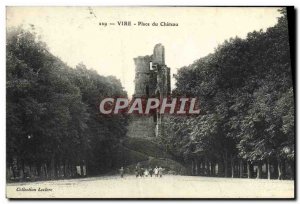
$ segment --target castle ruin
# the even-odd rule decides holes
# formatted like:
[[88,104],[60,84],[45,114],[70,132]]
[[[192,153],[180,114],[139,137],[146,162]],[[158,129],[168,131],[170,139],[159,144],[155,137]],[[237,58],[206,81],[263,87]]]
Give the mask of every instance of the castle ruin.
[[[165,98],[171,94],[170,75],[170,69],[165,63],[165,50],[163,44],[158,44],[154,46],[153,55],[141,56],[134,58],[135,68],[135,90],[133,98],[144,98],[146,99],[150,97]],[[163,114],[160,114],[157,110],[156,114],[150,115],[144,115],[132,116],[128,129],[128,133],[127,133],[129,137],[140,137],[144,138],[155,137],[161,136],[163,132]]]

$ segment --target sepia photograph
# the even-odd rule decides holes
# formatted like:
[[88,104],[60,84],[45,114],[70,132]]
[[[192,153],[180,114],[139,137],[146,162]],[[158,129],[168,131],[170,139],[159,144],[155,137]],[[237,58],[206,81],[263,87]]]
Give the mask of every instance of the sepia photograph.
[[180,6],[122,6],[118,7],[88,6],[6,6],[6,192],[6,199],[258,199],[296,199],[295,92],[295,26],[294,7],[220,7]]

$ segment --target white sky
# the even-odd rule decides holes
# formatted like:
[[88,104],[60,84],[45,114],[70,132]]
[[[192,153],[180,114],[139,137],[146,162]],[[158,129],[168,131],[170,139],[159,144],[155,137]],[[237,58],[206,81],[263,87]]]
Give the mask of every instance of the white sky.
[[[37,33],[48,46],[51,52],[73,67],[82,61],[88,68],[92,68],[102,75],[113,75],[120,79],[129,96],[133,94],[135,69],[133,58],[138,56],[151,55],[155,44],[162,43],[165,47],[165,62],[171,69],[171,74],[175,73],[178,68],[193,63],[193,61],[212,53],[216,47],[227,39],[237,36],[245,38],[248,32],[267,28],[276,24],[279,14],[276,8],[232,8],[224,7],[214,8],[188,7],[184,8],[170,7],[130,7],[92,7],[94,14],[90,14],[88,7],[7,7],[7,26],[15,26],[22,25],[26,27],[30,24],[34,25]],[[134,23],[139,21],[148,22],[171,22],[178,23],[179,27],[141,27],[133,26],[129,27],[111,26],[99,26],[99,22],[114,22],[127,20]],[[172,89],[175,83],[172,77]]]

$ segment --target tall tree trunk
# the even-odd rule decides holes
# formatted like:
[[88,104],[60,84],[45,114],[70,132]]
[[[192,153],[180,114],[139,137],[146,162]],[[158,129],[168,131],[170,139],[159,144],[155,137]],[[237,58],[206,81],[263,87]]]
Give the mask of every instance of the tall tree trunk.
[[243,162],[241,158],[240,163],[239,171],[240,177],[241,179],[243,176]]
[[68,178],[72,177],[72,174],[70,166],[70,162],[68,161],[67,160],[66,166],[67,176]]
[[26,178],[25,165],[24,160],[22,160],[22,174],[21,178],[23,179],[27,179]]
[[232,155],[231,156],[231,177],[234,178],[234,159]]
[[228,177],[228,164],[227,151],[225,151],[224,162],[224,169],[225,177]]
[[48,174],[47,167],[48,169],[47,164],[44,164],[44,165],[43,169],[44,167],[45,177],[48,178]]
[[210,161],[206,160],[206,175],[209,176],[210,176],[210,169],[209,162]]
[[199,165],[199,175],[202,175],[203,169],[203,165],[202,160],[201,158]]
[[[86,161],[87,161],[86,159],[84,164],[85,166],[85,176],[89,175],[88,174],[88,165]],[[124,160],[124,159],[123,158],[123,160]]]
[[282,161],[282,179],[285,179],[286,177],[286,161]]
[[56,162],[54,168],[55,172],[55,176],[54,174],[55,178],[59,178],[59,169],[57,164]]
[[206,176],[207,176],[207,165],[206,167],[207,163],[206,159],[207,161],[206,156],[203,161],[203,175]]
[[12,171],[13,178],[15,179],[16,177],[16,173],[14,169],[14,166],[12,164],[11,167],[10,167]]
[[56,178],[56,174],[55,163],[55,156],[53,153],[51,160],[51,166],[50,164],[51,168],[51,179]]
[[278,168],[278,180],[282,180],[282,171],[280,162],[279,161],[277,166]]
[[215,176],[216,174],[216,166],[215,162],[212,162],[212,175]]
[[247,161],[247,174],[248,178],[251,178],[251,172],[250,167],[250,163],[251,162]]
[[289,163],[290,163],[291,177],[292,181],[294,178],[294,169],[295,171],[294,165],[294,161],[290,161]]
[[271,177],[272,179],[272,174],[273,176],[274,174],[277,179],[279,174],[278,169],[278,162],[276,158],[276,160],[273,164],[272,162],[272,166],[275,168],[272,169],[271,167]]
[[32,172],[32,167],[30,163],[29,165],[29,170],[28,175],[31,179],[33,173]]
[[82,177],[84,176],[83,164],[81,162],[80,167],[81,178]]
[[257,169],[257,179],[263,178],[262,177],[262,166],[261,162],[258,162],[257,166],[258,164]]
[[195,174],[198,175],[198,165],[199,163],[197,158],[195,161]]
[[223,177],[225,176],[224,171],[224,161],[222,160],[221,159],[218,163],[218,176]]
[[67,176],[67,170],[66,161],[64,161],[63,166],[63,170],[64,178],[68,177]]
[[270,179],[271,177],[271,172],[269,158],[267,161],[267,178]]
[[191,175],[194,175],[194,162],[192,158],[191,163]]
[[282,167],[280,159],[278,157],[277,162],[278,176],[278,180],[282,180]]
[[36,166],[37,174],[37,175],[40,179],[41,175],[41,165],[39,162]]

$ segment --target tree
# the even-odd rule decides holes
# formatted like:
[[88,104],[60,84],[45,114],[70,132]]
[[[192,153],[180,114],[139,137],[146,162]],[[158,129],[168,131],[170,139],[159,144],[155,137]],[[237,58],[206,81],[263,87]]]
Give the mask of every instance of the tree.
[[[293,169],[294,141],[294,104],[288,34],[286,12],[281,9],[282,16],[278,19],[278,23],[264,32],[262,30],[249,33],[246,39],[235,38],[225,42],[217,48],[214,53],[195,61],[194,63],[179,70],[176,76],[176,88],[173,92],[174,96],[187,96],[198,97],[200,101],[201,115],[184,120],[172,119],[172,122],[167,124],[168,132],[174,132],[174,136],[169,134],[167,143],[163,140],[162,144],[167,144],[171,152],[176,152],[177,157],[182,157],[178,149],[185,149],[190,150],[188,156],[191,159],[202,157],[211,162],[217,161],[219,170],[224,171],[221,175],[228,176],[231,168],[231,176],[243,176],[244,170],[244,163],[246,163],[248,178],[253,177],[253,166],[257,166],[257,177],[262,178],[262,165],[266,163],[268,168],[277,166],[277,177],[281,180],[284,176],[285,160],[289,163],[291,169]],[[183,138],[184,143],[180,143],[175,137]],[[173,141],[177,145],[170,145]],[[271,177],[270,170],[267,177]],[[181,131],[176,131],[179,126]],[[229,157],[231,162],[229,167]]]

